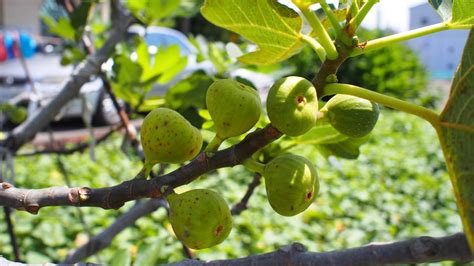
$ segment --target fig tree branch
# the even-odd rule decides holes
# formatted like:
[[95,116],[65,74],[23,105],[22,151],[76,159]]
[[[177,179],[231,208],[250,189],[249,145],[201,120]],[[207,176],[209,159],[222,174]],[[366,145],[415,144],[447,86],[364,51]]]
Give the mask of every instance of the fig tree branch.
[[433,262],[448,260],[453,260],[462,263],[473,261],[474,257],[470,252],[465,235],[461,232],[450,236],[436,238],[424,236],[402,241],[390,243],[375,243],[360,247],[321,253],[317,252],[308,252],[302,244],[296,243],[281,248],[273,252],[235,259],[211,261],[207,262],[195,260],[188,260],[168,265],[179,266],[222,265],[228,266],[239,265],[313,265],[336,266],[340,265],[361,266],[396,264],[409,264]]
[[240,164],[254,153],[268,144],[279,138],[282,134],[270,125],[266,127],[255,131],[249,134],[239,143],[226,149],[213,153],[201,153],[194,160],[170,173],[150,179],[135,179],[129,180],[115,186],[100,188],[77,187],[73,188],[63,187],[54,187],[39,189],[27,189],[17,188],[8,183],[0,183],[0,205],[27,211],[36,214],[40,208],[48,206],[89,206],[100,207],[106,209],[117,209],[123,206],[125,202],[142,198],[157,198],[171,192],[173,188],[189,183],[204,174],[212,170],[225,167],[231,167]]
[[118,42],[120,42],[125,37],[126,29],[135,20],[130,16],[122,12],[119,15],[120,19],[113,26],[109,32],[109,37],[102,47],[95,53],[88,56],[79,66],[77,70],[73,73],[57,96],[52,99],[49,103],[38,112],[31,116],[23,123],[14,129],[7,139],[1,142],[0,145],[8,148],[12,151],[17,151],[20,147],[31,139],[55,117],[64,105],[78,95],[81,87],[90,80],[90,77],[99,73],[101,66],[109,57]]

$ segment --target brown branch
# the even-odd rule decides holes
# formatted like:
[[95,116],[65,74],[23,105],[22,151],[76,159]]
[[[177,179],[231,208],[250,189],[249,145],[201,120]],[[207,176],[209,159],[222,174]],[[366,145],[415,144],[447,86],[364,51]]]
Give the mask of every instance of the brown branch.
[[54,187],[39,189],[23,189],[14,187],[10,184],[6,183],[0,183],[0,205],[27,211],[36,214],[41,207],[50,206],[91,206],[100,207],[106,209],[116,209],[121,207],[125,202],[142,198],[156,198],[171,192],[173,188],[189,183],[203,174],[216,169],[226,167],[230,167],[240,164],[254,153],[268,144],[280,137],[282,134],[270,125],[263,129],[259,129],[247,135],[243,141],[231,147],[213,154],[202,153],[189,163],[170,173],[150,179],[134,179],[127,181],[115,186],[95,189],[86,187],[77,187],[73,188],[61,187]]
[[139,218],[147,215],[153,212],[160,207],[166,206],[167,202],[162,199],[153,199],[143,202],[139,202],[124,214],[117,218],[113,224],[103,231],[89,240],[87,243],[77,249],[72,251],[62,263],[67,264],[72,264],[77,263],[107,247],[110,245],[113,238],[129,226],[134,224]]
[[249,183],[247,190],[240,202],[234,205],[231,209],[231,214],[234,215],[239,215],[240,213],[248,208],[247,204],[255,189],[261,182],[261,174],[257,173],[255,173],[254,177],[251,183]]
[[48,123],[54,118],[65,104],[77,96],[82,85],[88,82],[91,75],[99,74],[101,66],[109,57],[118,42],[122,41],[125,36],[126,29],[134,20],[132,17],[122,12],[119,15],[120,19],[113,26],[109,32],[109,37],[102,47],[96,53],[89,55],[86,59],[72,75],[65,84],[59,94],[55,97],[43,108],[13,130],[6,140],[0,142],[0,146],[8,147],[12,151],[16,151],[24,144],[34,137],[36,133],[40,131]]
[[394,243],[372,244],[365,246],[343,250],[334,251],[322,253],[316,252],[308,252],[302,244],[296,243],[283,247],[276,251],[237,259],[221,260],[206,262],[195,260],[185,260],[179,263],[169,264],[175,266],[223,265],[227,266],[254,265],[313,265],[336,266],[340,265],[351,266],[364,266],[394,264],[410,264],[442,261],[447,260],[452,260],[463,263],[474,260],[474,256],[470,252],[465,235],[460,233],[449,236],[436,238],[424,236]]

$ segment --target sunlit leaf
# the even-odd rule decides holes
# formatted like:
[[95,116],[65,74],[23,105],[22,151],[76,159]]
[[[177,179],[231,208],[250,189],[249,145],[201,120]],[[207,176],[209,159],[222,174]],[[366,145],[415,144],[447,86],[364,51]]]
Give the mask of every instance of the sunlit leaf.
[[75,35],[76,33],[74,28],[66,17],[60,17],[57,22],[51,17],[49,16],[41,16],[42,21],[49,27],[50,32],[66,39],[74,41],[75,39]]
[[474,25],[474,2],[470,0],[429,0],[430,3],[443,20],[443,21],[448,22],[451,24],[460,25]]
[[216,25],[237,33],[252,42],[258,45],[258,49],[242,56],[237,59],[244,63],[260,65],[271,64],[284,60],[299,52],[303,45],[300,39],[300,32],[302,25],[302,20],[298,13],[276,1],[268,0],[255,1],[251,0],[232,1],[226,0],[206,0],[204,5],[201,9],[201,13],[207,20]]
[[441,121],[441,129],[438,133],[445,156],[449,171],[458,207],[466,234],[472,250],[474,251],[474,143],[474,41],[474,31],[471,30],[462,59],[462,61],[455,75],[451,89],[449,99],[440,117]]

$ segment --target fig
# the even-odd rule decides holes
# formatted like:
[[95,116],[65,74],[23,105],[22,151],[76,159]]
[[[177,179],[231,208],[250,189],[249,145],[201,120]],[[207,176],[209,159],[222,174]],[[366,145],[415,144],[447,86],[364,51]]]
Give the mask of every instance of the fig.
[[268,94],[266,106],[268,115],[272,125],[284,134],[291,136],[298,136],[303,134],[310,130],[315,124],[317,119],[318,105],[318,100],[316,90],[311,82],[301,77],[294,76],[290,76],[277,80],[270,89]]
[[194,127],[182,116],[176,111],[166,108],[157,108],[150,112],[144,119],[141,130],[141,140],[145,156],[146,164],[153,165],[159,163],[181,163],[193,159],[200,151],[202,144],[202,137],[200,131]]
[[342,134],[354,138],[360,138],[369,134],[376,124],[380,111],[378,105],[368,100],[350,95],[341,94],[337,94],[329,100],[321,110],[325,117],[332,126]]
[[251,87],[236,81],[229,79],[220,79],[212,83],[208,89],[206,96],[206,104],[210,115],[215,124],[216,130],[216,137],[223,141],[230,137],[238,136],[246,132],[256,124],[261,114],[261,101],[258,92]]
[[218,193],[208,189],[195,189],[179,194],[172,194],[167,197],[170,207],[170,222],[177,237],[187,246],[194,249],[202,249],[211,247],[224,241],[230,233],[232,226],[232,219],[230,211],[226,202]]
[[292,216],[302,212],[307,209],[314,199],[319,190],[319,182],[317,172],[315,168],[309,160],[301,156],[290,154],[278,156],[265,165],[264,172],[265,184],[268,200],[272,208],[281,215],[286,216]]

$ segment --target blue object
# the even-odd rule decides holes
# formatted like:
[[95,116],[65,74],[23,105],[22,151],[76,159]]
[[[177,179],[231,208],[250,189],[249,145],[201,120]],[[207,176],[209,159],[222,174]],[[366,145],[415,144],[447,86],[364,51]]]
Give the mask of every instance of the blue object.
[[24,58],[31,58],[35,53],[36,47],[36,43],[29,35],[24,33],[20,33],[19,39],[20,45],[20,49],[22,54]]
[[4,36],[4,39],[5,47],[7,51],[8,59],[12,59],[15,57],[14,52],[14,40],[12,36],[7,31]]

